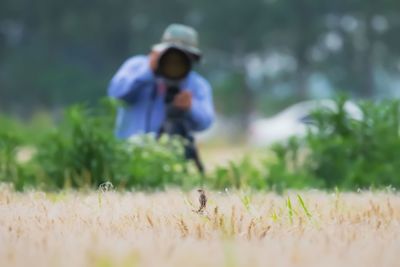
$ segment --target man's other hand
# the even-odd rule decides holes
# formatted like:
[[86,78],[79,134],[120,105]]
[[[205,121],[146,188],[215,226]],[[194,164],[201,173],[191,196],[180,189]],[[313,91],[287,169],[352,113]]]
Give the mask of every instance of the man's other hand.
[[150,67],[154,73],[157,71],[158,67],[158,63],[160,55],[160,53],[156,51],[154,51],[154,50],[150,52],[149,57],[149,61]]
[[192,95],[190,91],[183,91],[181,92],[175,96],[173,103],[174,106],[178,108],[183,110],[187,110],[191,108],[192,104]]

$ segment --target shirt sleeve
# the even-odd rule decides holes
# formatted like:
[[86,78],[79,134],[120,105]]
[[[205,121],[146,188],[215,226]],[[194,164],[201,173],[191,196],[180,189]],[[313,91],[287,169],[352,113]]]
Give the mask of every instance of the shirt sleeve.
[[147,56],[137,56],[127,60],[119,69],[112,79],[109,85],[108,90],[108,95],[111,97],[123,100],[129,103],[133,103],[137,100],[138,92],[143,85],[150,83],[154,80],[154,75],[149,65]]
[[190,125],[193,131],[201,131],[206,129],[210,127],[214,119],[214,111],[212,95],[212,90],[210,85],[205,79],[198,75],[196,75],[191,83],[189,83],[190,89],[192,93],[192,105],[189,111],[189,119]]

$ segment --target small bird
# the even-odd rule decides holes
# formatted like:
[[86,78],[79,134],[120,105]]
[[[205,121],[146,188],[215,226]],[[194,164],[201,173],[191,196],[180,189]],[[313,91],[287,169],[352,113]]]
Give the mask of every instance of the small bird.
[[200,213],[201,213],[205,210],[207,203],[207,198],[204,190],[203,189],[199,189],[196,191],[198,191],[200,195],[199,196],[199,200],[200,206],[198,210],[195,212]]

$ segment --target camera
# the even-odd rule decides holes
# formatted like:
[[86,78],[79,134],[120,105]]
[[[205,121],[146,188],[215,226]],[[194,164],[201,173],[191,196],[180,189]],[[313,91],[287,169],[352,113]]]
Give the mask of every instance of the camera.
[[[183,124],[185,121],[185,111],[173,106],[174,98],[181,92],[180,84],[180,80],[184,79],[188,75],[192,68],[192,58],[186,52],[174,47],[170,47],[163,52],[159,57],[158,68],[155,73],[164,79],[167,88],[164,99],[166,111],[166,116],[164,125],[168,122],[174,122],[173,125]],[[176,128],[185,128],[181,125],[180,127],[163,127],[165,132],[169,134],[175,133],[177,132]],[[185,136],[184,132],[188,132],[189,131],[180,130],[179,132],[181,136]]]
[[179,49],[171,47],[165,51],[160,55],[158,67],[156,74],[162,77],[166,80],[166,84],[167,88],[164,100],[165,106],[165,118],[157,134],[158,139],[162,134],[167,134],[173,136],[179,136],[185,140],[185,155],[186,159],[194,161],[200,173],[204,173],[204,168],[200,159],[195,144],[194,136],[191,134],[190,127],[188,123],[186,111],[178,108],[173,105],[174,98],[178,95],[181,90],[179,86],[179,81],[186,77],[192,69],[192,65],[193,59],[185,52]]
[[192,59],[190,55],[177,48],[171,47],[167,49],[160,55],[158,63],[158,68],[156,72],[159,75],[167,79],[172,81],[176,81],[180,80],[184,78],[188,75],[192,68]]

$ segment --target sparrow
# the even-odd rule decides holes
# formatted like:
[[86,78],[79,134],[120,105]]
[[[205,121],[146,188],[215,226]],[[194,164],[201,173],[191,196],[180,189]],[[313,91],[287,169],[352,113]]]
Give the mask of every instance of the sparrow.
[[196,191],[198,191],[200,195],[199,196],[199,200],[200,206],[198,210],[195,212],[200,213],[201,213],[205,210],[207,202],[207,198],[204,190],[203,189],[199,189]]

